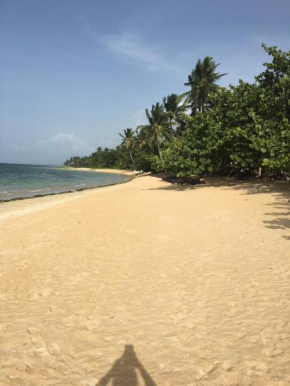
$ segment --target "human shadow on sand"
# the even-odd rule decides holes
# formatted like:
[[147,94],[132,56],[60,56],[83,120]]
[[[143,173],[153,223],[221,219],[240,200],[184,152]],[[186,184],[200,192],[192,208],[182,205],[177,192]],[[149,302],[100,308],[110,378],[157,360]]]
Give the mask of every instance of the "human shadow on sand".
[[145,386],[157,386],[149,374],[145,369],[138,359],[135,353],[133,345],[126,345],[123,353],[121,357],[115,361],[112,367],[105,376],[100,379],[100,381],[94,386],[104,386],[109,384],[113,386],[139,386],[138,377],[142,379]]

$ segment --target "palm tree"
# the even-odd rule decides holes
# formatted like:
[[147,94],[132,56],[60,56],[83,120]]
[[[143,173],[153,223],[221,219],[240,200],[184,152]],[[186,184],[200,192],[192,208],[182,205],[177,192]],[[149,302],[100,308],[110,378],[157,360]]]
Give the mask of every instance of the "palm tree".
[[188,77],[188,82],[184,84],[191,87],[191,90],[182,96],[187,96],[186,102],[191,102],[193,114],[196,109],[197,109],[202,113],[211,107],[212,103],[210,99],[210,94],[213,94],[219,91],[222,88],[215,83],[226,74],[222,74],[215,72],[220,63],[216,64],[212,57],[206,56],[202,62],[199,58],[195,68]]
[[145,111],[149,124],[147,125],[143,125],[138,127],[145,137],[146,141],[149,146],[157,149],[159,157],[162,161],[162,157],[160,149],[160,145],[165,139],[169,139],[173,135],[173,131],[168,120],[168,116],[166,113],[162,104],[157,103],[156,105],[152,105],[150,112],[147,108]]
[[150,149],[149,145],[147,141],[147,138],[145,130],[141,130],[139,125],[136,130],[135,145],[136,148],[140,150],[145,150],[143,151],[148,152]]
[[124,134],[119,134],[122,138],[121,144],[128,150],[132,163],[133,164],[134,162],[132,154],[132,151],[131,153],[134,143],[135,133],[132,128],[128,128],[124,130]]
[[163,98],[163,102],[170,124],[170,125],[173,130],[173,122],[179,123],[181,119],[181,115],[185,112],[187,108],[186,104],[181,104],[181,102],[184,97],[184,95],[180,95],[172,94],[165,97]]

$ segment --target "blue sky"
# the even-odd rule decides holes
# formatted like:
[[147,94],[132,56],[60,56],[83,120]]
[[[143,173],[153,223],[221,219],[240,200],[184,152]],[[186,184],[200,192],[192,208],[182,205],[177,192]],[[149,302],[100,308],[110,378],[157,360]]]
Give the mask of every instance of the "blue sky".
[[128,127],[133,127],[144,122],[144,109],[159,101],[168,94],[186,92],[184,83],[198,59],[208,55],[221,63],[219,70],[229,74],[221,80],[222,85],[237,84],[239,78],[252,82],[257,74],[262,71],[262,63],[269,59],[261,48],[261,43],[276,45],[285,50],[290,50],[290,0],[146,0],[0,0],[0,162],[51,164],[62,164],[69,156],[90,154],[98,146],[114,147],[119,141],[118,134]]

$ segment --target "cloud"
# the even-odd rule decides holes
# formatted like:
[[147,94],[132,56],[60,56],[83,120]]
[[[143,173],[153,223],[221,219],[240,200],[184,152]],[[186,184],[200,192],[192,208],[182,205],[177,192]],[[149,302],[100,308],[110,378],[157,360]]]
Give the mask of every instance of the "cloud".
[[149,46],[142,42],[140,38],[136,34],[128,33],[122,33],[120,34],[110,34],[101,36],[99,35],[93,34],[94,38],[104,46],[108,50],[120,57],[123,58],[139,62],[139,63],[143,64],[148,71],[158,71],[167,70],[172,71],[179,74],[184,72],[175,64],[171,63],[169,59],[161,55],[160,51],[162,50],[161,48]]
[[[12,144],[4,146],[1,144],[0,148],[14,154],[30,155],[41,162],[56,163],[60,164],[66,159],[72,156],[87,156],[94,152],[96,148],[91,146],[80,138],[71,133],[68,134],[64,133],[58,133],[47,139],[41,139],[31,143],[23,144]],[[120,141],[119,135],[114,135],[109,137],[100,138],[98,142],[98,146],[112,148],[118,145]],[[51,162],[55,160],[58,162]],[[48,159],[51,161],[46,161]]]
[[36,145],[39,146],[43,147],[45,146],[61,148],[65,149],[66,153],[68,151],[75,151],[86,154],[95,150],[91,147],[80,138],[74,135],[75,134],[70,134],[58,133],[51,138],[47,140],[41,140],[37,141]]
[[86,149],[89,147],[84,141],[77,137],[73,134],[66,134],[60,133],[51,138],[51,143],[56,144],[65,145],[69,145],[75,150],[81,150]]
[[72,156],[87,156],[96,150],[80,138],[73,134],[57,133],[50,138],[37,140],[38,141],[26,141],[26,143],[19,143],[21,144],[14,143],[6,145],[0,145],[1,152],[1,156],[9,162],[40,164],[51,164],[58,165],[63,164],[64,161]]

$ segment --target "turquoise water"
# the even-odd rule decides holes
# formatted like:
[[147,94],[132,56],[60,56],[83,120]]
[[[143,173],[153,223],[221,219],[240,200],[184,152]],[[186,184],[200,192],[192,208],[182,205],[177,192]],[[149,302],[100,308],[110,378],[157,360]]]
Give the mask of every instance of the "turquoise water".
[[6,164],[0,163],[0,201],[8,201],[12,199],[47,195],[52,194],[80,190],[109,185],[127,181],[130,177],[117,174],[100,173],[87,171],[64,170],[58,167],[34,165]]

